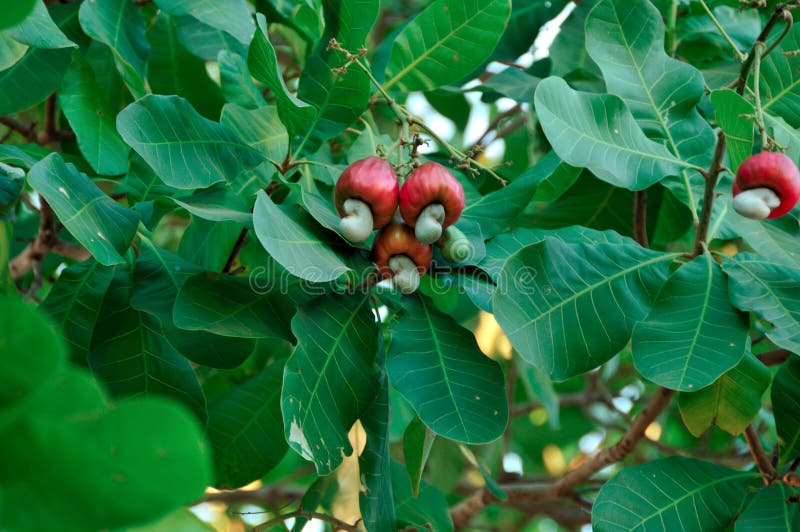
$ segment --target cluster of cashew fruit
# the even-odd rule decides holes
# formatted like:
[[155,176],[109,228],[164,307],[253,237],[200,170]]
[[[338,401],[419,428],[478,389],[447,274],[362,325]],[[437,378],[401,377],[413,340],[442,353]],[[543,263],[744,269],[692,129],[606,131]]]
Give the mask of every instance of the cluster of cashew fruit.
[[794,162],[787,156],[779,152],[761,152],[746,159],[739,167],[733,186],[733,206],[735,211],[743,216],[754,219],[764,219],[781,217],[793,209],[800,199],[800,172]]
[[443,165],[433,162],[428,162],[414,169],[400,188],[395,170],[387,160],[373,156],[358,161],[348,166],[339,178],[335,190],[335,203],[341,219],[339,228],[342,235],[352,243],[364,243],[375,229],[379,231],[372,244],[373,259],[382,277],[393,281],[394,286],[403,293],[413,293],[418,288],[421,276],[427,272],[433,257],[432,244],[437,243],[441,248],[443,257],[452,262],[460,262],[468,258],[470,251],[469,240],[453,224],[458,220],[465,206],[465,198],[462,186]]

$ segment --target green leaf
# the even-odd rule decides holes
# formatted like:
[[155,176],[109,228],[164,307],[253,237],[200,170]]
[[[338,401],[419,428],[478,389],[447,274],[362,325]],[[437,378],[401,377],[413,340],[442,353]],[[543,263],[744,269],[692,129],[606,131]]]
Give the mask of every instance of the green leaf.
[[114,276],[114,269],[104,266],[93,260],[89,260],[71,266],[63,270],[41,306],[59,327],[72,352],[72,360],[80,364],[87,363],[92,336],[105,294]]
[[443,493],[426,482],[422,482],[418,497],[413,496],[408,476],[403,465],[392,459],[391,466],[391,473],[392,489],[397,517],[397,528],[401,529],[410,526],[420,529],[428,529],[440,532],[449,532],[454,530],[448,507],[448,503]]
[[423,421],[417,416],[416,416],[408,426],[403,436],[403,454],[407,471],[410,479],[412,492],[414,497],[418,496],[423,473],[433,444],[435,440],[436,435],[426,427]]
[[0,100],[0,115],[10,114],[27,109],[43,101],[59,88],[63,77],[69,67],[72,50],[68,48],[52,49],[30,48],[21,59],[10,67],[0,72],[0,92],[3,96]]
[[517,370],[530,399],[540,401],[547,414],[547,420],[550,427],[554,430],[560,429],[560,408],[559,397],[550,378],[535,366],[515,357],[514,362],[517,366]]
[[215,183],[233,179],[241,173],[255,167],[264,160],[257,152],[238,140],[227,127],[204,118],[195,111],[187,100],[176,96],[148,95],[124,108],[117,117],[117,128],[124,139],[156,172],[164,183],[177,188],[187,189],[204,188]]
[[328,49],[328,42],[334,38],[347,50],[357,50],[365,46],[367,37],[378,15],[379,0],[324,0],[325,34],[307,60],[298,84],[298,97],[316,108],[316,116],[308,128],[296,151],[297,153],[317,151],[322,142],[339,134],[348,126],[356,121],[366,109],[371,92],[371,83],[367,75],[359,67],[351,66],[343,73],[334,73],[332,69],[341,67],[347,60],[341,52]]
[[418,15],[403,29],[394,41],[383,85],[384,90],[394,90],[404,92],[419,90],[431,90],[455,82],[470,73],[487,59],[502,36],[511,13],[511,0],[469,0],[458,2],[447,0],[437,0]]
[[313,282],[325,282],[335,280],[351,270],[333,250],[322,240],[317,235],[319,231],[309,228],[307,224],[302,224],[275,204],[263,190],[259,190],[253,213],[253,219],[256,235],[266,251],[292,275]]
[[550,77],[540,82],[535,95],[536,111],[547,138],[560,158],[571,165],[588,168],[601,179],[613,185],[634,190],[645,189],[667,176],[678,175],[681,170],[692,165],[676,158],[664,145],[648,139],[637,123],[624,101],[613,95],[600,95],[575,92],[560,78]]
[[753,104],[732,90],[727,89],[713,91],[710,95],[710,100],[714,107],[717,122],[724,133],[727,143],[727,151],[729,156],[731,172],[735,173],[742,162],[752,154],[754,137],[754,122],[748,119],[742,118],[743,115],[754,115],[754,109]]
[[267,294],[260,292],[246,278],[221,277],[216,279],[206,274],[200,274],[187,279],[181,287],[174,304],[173,317],[178,327],[189,330],[203,330],[224,336],[239,338],[261,338],[290,339],[289,322],[291,314],[291,302],[280,294]]
[[246,0],[156,0],[156,5],[165,12],[177,16],[191,16],[205,24],[231,34],[242,44],[247,45],[253,37],[254,26]]
[[469,204],[462,213],[462,218],[471,219],[478,223],[485,238],[491,238],[504,230],[529,203],[539,185],[552,177],[556,172],[563,171],[568,165],[562,163],[554,153],[550,152],[539,160],[536,165],[513,180],[509,185],[484,196],[479,201]]
[[29,16],[37,3],[37,0],[18,0],[5,7],[6,8],[0,21],[0,29],[11,28],[20,24]]
[[699,391],[691,393],[681,393],[678,398],[681,416],[687,428],[694,436],[699,437],[714,424],[733,435],[739,435],[755,417],[761,408],[761,398],[771,382],[771,373],[760,361],[748,352],[739,364],[719,378],[714,384]]
[[800,270],[779,264],[760,255],[750,254],[739,254],[731,258],[724,258],[723,267],[729,278],[732,304],[744,311],[753,312],[762,319],[771,323],[774,327],[766,332],[766,336],[777,345],[794,352],[800,352],[800,310],[797,305],[800,295]]
[[552,238],[547,238],[542,242],[525,247],[508,259],[498,275],[498,288],[494,293],[493,308],[498,322],[517,351],[527,360],[556,380],[561,380],[590,370],[605,362],[624,347],[631,337],[635,324],[646,316],[658,291],[667,279],[669,265],[677,256],[647,250],[633,243],[613,244],[565,244]]
[[316,299],[300,308],[292,321],[292,331],[299,342],[286,365],[281,400],[285,436],[291,448],[307,460],[312,461],[319,475],[327,475],[334,471],[346,456],[354,452],[347,436],[351,426],[371,405],[380,387],[374,365],[380,333],[369,305],[369,298],[347,297],[332,295]]
[[209,78],[203,60],[189,53],[180,42],[174,18],[162,12],[147,32],[151,47],[147,78],[154,94],[177,95],[187,99],[200,114],[212,120],[218,118],[223,102],[220,86]]
[[129,270],[120,267],[116,270],[114,279],[105,297],[92,339],[89,360],[89,365],[95,375],[104,382],[113,396],[167,396],[182,402],[196,413],[200,419],[204,419],[206,411],[205,399],[191,364],[170,346],[163,336],[160,322],[150,314],[137,311],[131,306],[132,284]]
[[228,102],[242,106],[248,109],[253,109],[265,106],[266,102],[260,90],[255,86],[246,61],[241,55],[224,50],[220,50],[217,58],[220,72],[220,81],[222,93]]
[[77,53],[64,78],[59,98],[59,102],[63,111],[76,135],[81,152],[96,173],[107,175],[120,175],[128,172],[128,160],[130,149],[117,132],[115,120],[115,111],[108,103],[105,96],[101,93],[90,65]]
[[778,532],[782,531],[789,532],[800,529],[800,506],[795,502],[789,502],[792,497],[798,497],[798,491],[778,482],[759,491],[753,498],[737,519],[734,528],[734,532],[761,532],[767,530]]
[[0,32],[0,71],[3,71],[11,67],[21,59],[29,49],[29,47],[21,43],[13,38],[5,32]]
[[233,221],[252,229],[252,215],[249,209],[242,199],[227,186],[212,186],[211,188],[199,191],[191,195],[172,198],[175,203],[185,209],[196,217],[211,221]]
[[314,108],[293,95],[286,87],[278,62],[275,50],[270,40],[266,20],[262,14],[256,14],[257,28],[249,49],[247,61],[251,74],[259,81],[267,86],[273,93],[277,101],[277,109],[294,145],[296,136],[305,132],[316,116],[316,112]]
[[237,240],[241,234],[242,228],[241,224],[227,221],[219,222],[211,222],[199,217],[193,216],[191,222],[182,235],[178,250],[178,255],[192,263],[200,266],[209,271],[220,271],[224,267]]
[[0,297],[0,309],[4,318],[0,322],[0,349],[6,359],[0,368],[0,412],[14,403],[24,401],[42,382],[52,378],[66,368],[67,351],[58,336],[56,329],[43,313],[35,311],[35,307],[24,303],[20,300]]
[[391,467],[389,423],[390,415],[389,390],[388,381],[383,374],[380,388],[372,405],[359,417],[367,436],[366,446],[359,457],[359,471],[365,489],[359,491],[359,507],[367,530],[392,530],[396,525],[396,519],[391,478]]
[[512,11],[505,31],[500,41],[492,53],[492,60],[498,60],[513,61],[530,50],[531,47],[543,26],[561,12],[567,3],[566,0],[512,0]]
[[[699,71],[687,63],[668,56],[664,50],[664,25],[657,9],[648,0],[602,0],[589,14],[586,25],[586,47],[589,54],[602,71],[609,92],[620,97],[627,103],[632,115],[650,138],[665,143],[671,153],[683,161],[702,167],[708,167],[716,140],[712,128],[699,114],[697,106],[704,94],[703,78]],[[682,169],[681,174],[690,207],[694,208],[699,198],[693,198],[692,179],[697,180],[699,174]]]
[[423,297],[405,299],[405,313],[391,324],[392,336],[387,362],[387,372],[392,384],[410,403],[424,423],[436,434],[464,443],[485,443],[495,439],[501,435],[508,421],[508,410],[503,373],[498,364],[480,351],[473,335],[461,327],[450,317],[438,311]]
[[777,219],[765,220],[754,220],[741,216],[732,209],[732,197],[727,193],[723,196],[718,198],[715,204],[725,215],[718,233],[714,238],[730,239],[741,237],[756,252],[770,259],[774,264],[783,264],[790,267],[795,267],[800,259],[800,230],[796,219],[792,216],[785,216]]
[[133,287],[131,305],[134,309],[149,313],[159,319],[165,337],[171,346],[193,362],[218,368],[231,368],[240,365],[252,352],[256,343],[249,339],[225,337],[204,331],[189,331],[177,328],[173,319],[173,306],[181,288],[189,278],[201,272],[201,268],[160,248],[148,239],[142,238],[141,251],[134,264]]
[[[2,352],[10,358],[0,371],[4,391],[15,393],[25,401],[23,415],[9,417],[9,409],[0,408],[5,424],[1,427],[0,450],[5,458],[0,469],[0,492],[4,510],[13,506],[14,512],[0,512],[3,527],[15,530],[99,530],[134,525],[157,518],[198,499],[210,481],[209,461],[198,422],[178,405],[155,399],[128,400],[110,407],[97,383],[86,373],[64,368],[66,349],[54,329],[33,306],[7,300],[0,302],[3,316],[0,327],[11,327],[0,336],[6,340]],[[24,371],[36,388],[25,389],[24,382],[8,377],[29,364],[36,365]]]
[[215,398],[209,403],[206,433],[213,450],[216,486],[228,489],[239,487],[264,476],[281,460],[287,448],[282,429],[280,398],[283,364],[278,362],[271,364],[259,373],[238,386]]
[[494,75],[484,82],[482,86],[490,92],[495,92],[521,103],[529,103],[533,101],[535,91],[540,79],[530,75],[517,68],[509,67],[499,73]]
[[[216,61],[221,53],[230,54],[240,57],[246,55],[248,43],[242,43],[230,34],[218,28],[206,24],[191,16],[179,16],[174,18],[179,40],[183,46],[192,54],[206,61]],[[252,84],[252,80],[246,80]]]
[[83,2],[80,7],[79,16],[80,23],[85,33],[94,39],[110,47],[113,52],[118,71],[133,95],[138,98],[144,96],[146,92],[144,81],[150,47],[145,35],[146,23],[139,7],[129,0],[104,0],[106,1]]
[[66,229],[102,264],[109,265],[120,263],[124,261],[123,255],[130,245],[137,229],[138,217],[135,213],[119,204],[106,195],[84,174],[80,172],[71,164],[65,163],[59,154],[53,153],[32,167],[28,176],[29,184],[44,197]]
[[36,2],[33,9],[21,24],[7,30],[6,34],[20,43],[37,48],[73,48],[77,45],[69,40],[53,20],[43,2]]
[[682,391],[700,390],[716,381],[720,376],[738,364],[745,352],[749,328],[747,315],[738,311],[731,306],[726,279],[721,268],[708,252],[684,265],[672,274],[661,290],[648,316],[638,323],[633,332],[631,343],[635,366],[644,377],[665,387]]
[[253,109],[249,109],[233,104],[228,104],[223,108],[220,122],[226,126],[242,141],[261,153],[264,158],[277,166],[284,160],[288,153],[289,145],[288,133],[279,118],[279,112],[275,106],[264,106]]
[[602,487],[592,508],[592,525],[599,532],[655,528],[661,530],[725,530],[731,526],[741,507],[745,497],[748,480],[759,476],[758,472],[741,472],[691,458],[672,457],[625,468]]
[[183,532],[214,532],[214,528],[210,524],[203,521],[198,517],[188,508],[182,508],[172,513],[171,513],[155,522],[145,525],[125,528],[125,532],[172,532],[176,530]]
[[779,471],[785,465],[800,455],[800,359],[793,357],[779,369],[774,378],[771,394],[776,427],[781,450]]
[[800,127],[800,113],[797,108],[796,101],[800,93],[800,79],[796,74],[800,64],[800,58],[792,52],[800,48],[800,27],[792,27],[787,36],[781,40],[776,49],[763,60],[761,66],[760,92],[763,104],[762,108],[765,113],[783,118],[793,128]]

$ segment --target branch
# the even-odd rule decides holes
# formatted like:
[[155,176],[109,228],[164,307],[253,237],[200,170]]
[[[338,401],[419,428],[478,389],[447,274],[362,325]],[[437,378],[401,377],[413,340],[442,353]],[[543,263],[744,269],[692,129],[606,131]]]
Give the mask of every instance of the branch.
[[48,204],[42,198],[41,202],[39,231],[34,240],[9,262],[9,268],[13,281],[18,280],[39,264],[47,253],[52,252],[80,262],[87,259],[91,256],[86,249],[79,245],[60,240],[57,235],[54,213]]
[[[590,480],[593,475],[607,466],[622,460],[632,452],[644,437],[647,428],[668,406],[676,392],[665,388],[660,388],[651,398],[620,440],[612,446],[603,450],[575,469],[571,470],[555,482],[523,482],[500,485],[508,496],[506,503],[518,507],[529,504],[560,500],[573,500],[574,491],[577,486]],[[455,522],[464,526],[487,505],[501,502],[488,489],[480,489],[451,509],[451,516]]]
[[225,490],[207,494],[200,502],[221,502],[229,505],[234,504],[243,504],[247,503],[264,506],[268,508],[274,508],[289,503],[300,501],[304,494],[303,490],[291,488],[270,486],[254,490]]
[[696,231],[694,247],[694,256],[698,256],[702,254],[707,243],[709,227],[713,210],[714,197],[716,185],[722,170],[722,163],[726,148],[726,141],[724,133],[720,131],[717,136],[717,141],[715,150],[709,170],[704,173],[705,181],[705,187],[702,210]]
[[765,352],[757,355],[757,358],[767,367],[782,365],[792,354],[791,352],[785,349],[776,349],[774,350]]
[[8,128],[12,131],[18,133],[30,142],[36,142],[37,138],[36,131],[36,123],[24,123],[11,116],[0,116],[0,123]]
[[249,230],[245,226],[241,231],[223,268],[221,273],[230,273],[233,265],[246,240],[247,235]]
[[763,476],[764,485],[770,485],[777,476],[777,472],[771,462],[764,449],[759,436],[753,425],[749,424],[745,430],[743,435],[748,445],[751,454],[759,470]]

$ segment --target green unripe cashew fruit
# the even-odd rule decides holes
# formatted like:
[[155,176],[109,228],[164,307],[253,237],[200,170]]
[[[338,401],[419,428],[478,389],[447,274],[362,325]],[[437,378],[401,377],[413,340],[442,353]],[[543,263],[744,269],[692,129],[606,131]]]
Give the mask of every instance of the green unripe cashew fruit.
[[441,249],[442,256],[448,261],[454,263],[464,262],[471,257],[474,251],[473,246],[467,237],[454,225],[445,229],[441,239],[438,243]]

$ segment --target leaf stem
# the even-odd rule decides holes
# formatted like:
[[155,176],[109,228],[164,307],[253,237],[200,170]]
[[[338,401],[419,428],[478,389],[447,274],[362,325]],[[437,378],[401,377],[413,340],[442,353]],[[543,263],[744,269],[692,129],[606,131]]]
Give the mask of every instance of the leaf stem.
[[648,246],[648,239],[646,222],[647,218],[647,211],[648,195],[646,190],[635,191],[634,204],[634,237],[641,246],[647,248]]
[[669,56],[674,57],[676,53],[678,44],[677,37],[677,20],[678,0],[670,0],[670,4],[668,9],[666,35],[666,48]]
[[763,42],[757,41],[754,46],[753,52],[754,52],[753,68],[754,78],[753,86],[754,92],[755,116],[755,121],[761,137],[762,151],[768,150],[768,140],[764,120],[763,111],[760,93],[760,68],[765,46]]
[[705,0],[700,0],[701,5],[713,23],[732,49],[740,62],[744,62],[746,60],[746,56],[738,48],[732,39],[720,23],[706,3]]

